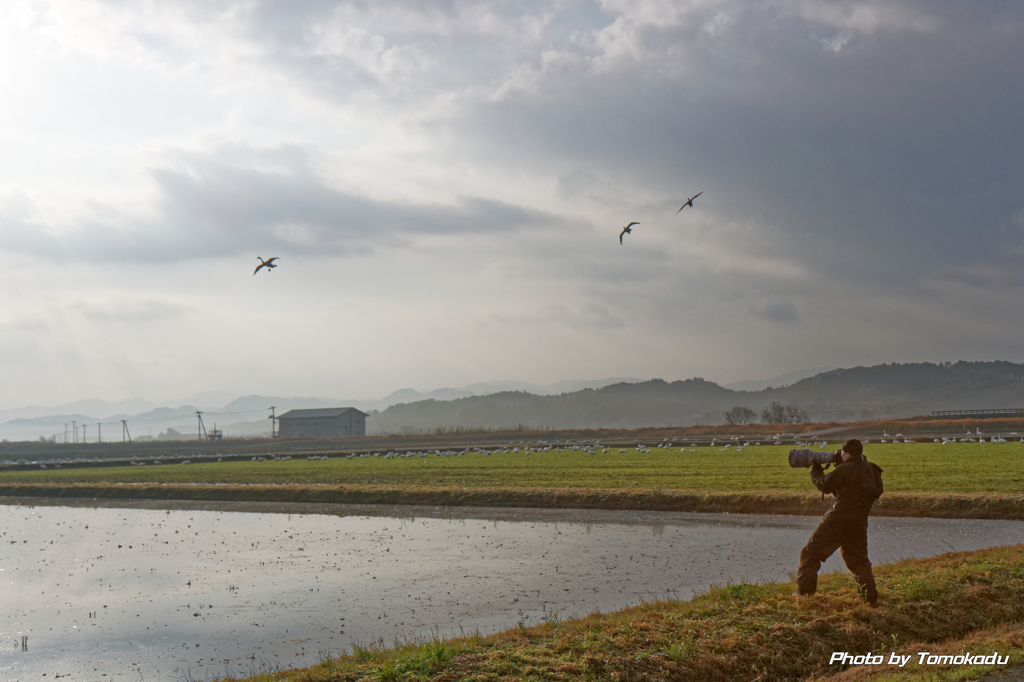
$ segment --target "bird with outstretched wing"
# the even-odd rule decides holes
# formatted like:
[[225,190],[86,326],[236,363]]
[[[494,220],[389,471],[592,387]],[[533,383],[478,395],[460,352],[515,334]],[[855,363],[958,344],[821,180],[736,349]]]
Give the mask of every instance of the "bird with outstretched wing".
[[256,257],[262,262],[254,271],[254,275],[259,272],[259,270],[266,267],[269,271],[278,266],[273,262],[279,258],[277,257],[272,257],[265,261],[260,256]]
[[638,225],[641,223],[633,221],[635,222],[631,222],[626,226],[625,226],[619,236],[620,246],[623,242],[623,236],[627,233],[632,233],[631,227],[634,225]]
[[681,206],[679,210],[677,210],[677,214],[684,208],[688,206],[692,208],[693,206],[693,200],[700,196],[704,192],[702,191],[697,194],[691,197]]

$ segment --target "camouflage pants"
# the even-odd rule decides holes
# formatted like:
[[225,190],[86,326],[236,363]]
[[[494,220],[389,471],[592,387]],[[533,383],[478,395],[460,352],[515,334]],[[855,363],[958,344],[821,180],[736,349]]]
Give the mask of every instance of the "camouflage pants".
[[815,593],[817,586],[817,574],[822,562],[832,555],[837,549],[841,549],[842,559],[857,581],[861,595],[869,604],[877,603],[877,590],[868,556],[867,535],[867,518],[861,523],[845,523],[833,516],[826,515],[818,525],[800,554],[800,564],[797,575],[798,588],[801,594],[810,595]]

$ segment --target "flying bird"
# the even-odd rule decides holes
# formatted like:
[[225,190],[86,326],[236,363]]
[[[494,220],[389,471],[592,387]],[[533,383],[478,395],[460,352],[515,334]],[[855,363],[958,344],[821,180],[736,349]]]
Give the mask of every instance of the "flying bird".
[[256,257],[262,262],[254,271],[254,276],[261,269],[265,267],[270,270],[278,266],[274,262],[279,257],[272,257],[265,261],[260,257]]
[[635,221],[630,223],[624,227],[622,232],[620,234],[619,239],[621,245],[623,242],[623,238],[624,234],[629,233],[631,234],[631,226],[641,224]]
[[700,196],[704,192],[702,191],[692,197],[691,197],[681,206],[679,210],[677,210],[677,214],[684,208],[688,206],[693,207],[692,201]]

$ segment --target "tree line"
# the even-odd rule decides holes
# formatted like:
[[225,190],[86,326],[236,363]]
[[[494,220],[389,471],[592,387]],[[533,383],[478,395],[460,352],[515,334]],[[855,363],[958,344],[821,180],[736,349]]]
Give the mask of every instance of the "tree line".
[[[788,424],[803,423],[809,420],[807,412],[803,409],[794,405],[784,405],[777,401],[773,401],[762,410],[760,423],[769,424]],[[754,423],[757,416],[756,411],[744,406],[736,406],[724,413],[725,421],[730,425],[739,426]]]

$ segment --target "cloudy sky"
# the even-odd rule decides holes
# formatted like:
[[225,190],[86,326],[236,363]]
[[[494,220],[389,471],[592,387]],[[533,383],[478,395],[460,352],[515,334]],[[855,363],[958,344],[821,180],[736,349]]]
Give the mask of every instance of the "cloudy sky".
[[[540,383],[610,376],[760,380],[803,368],[917,361],[1024,359],[1024,11],[1019,2],[749,0],[502,2],[322,2],[314,0],[4,1],[0,13],[0,408],[92,398],[166,400],[214,390],[243,394],[378,397],[405,386],[424,390],[503,378]],[[279,268],[253,276],[258,257],[279,256]],[[641,222],[619,245],[618,232],[630,220]],[[692,208],[675,213],[687,197],[702,191]]]

